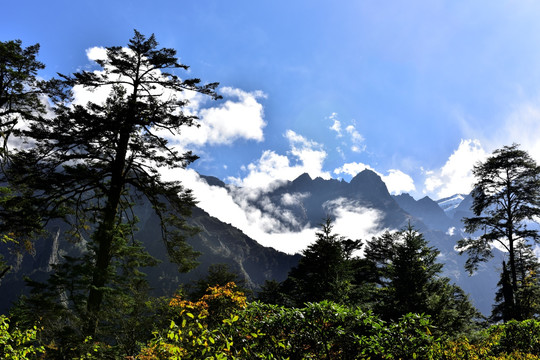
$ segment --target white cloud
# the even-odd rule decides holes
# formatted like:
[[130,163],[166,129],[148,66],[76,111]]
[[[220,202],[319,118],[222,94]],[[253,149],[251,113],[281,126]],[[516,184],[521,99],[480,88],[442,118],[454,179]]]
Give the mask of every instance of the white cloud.
[[[261,91],[248,92],[230,87],[222,87],[217,91],[227,99],[216,106],[201,107],[207,105],[208,97],[193,91],[176,92],[166,89],[156,89],[155,93],[165,100],[176,98],[187,101],[187,105],[181,110],[188,115],[195,115],[199,117],[199,127],[184,127],[181,134],[172,134],[167,131],[155,130],[158,134],[168,139],[171,144],[181,149],[190,147],[201,147],[205,145],[228,145],[239,139],[259,141],[264,139],[263,130],[266,125],[263,106],[259,101],[267,96]],[[103,86],[93,90],[76,85],[73,89],[74,99],[74,104],[84,105],[89,102],[100,104],[104,102],[109,95],[112,88],[111,86]],[[101,47],[93,47],[86,50],[87,57],[93,61],[106,58],[106,49]],[[157,70],[155,76],[162,76]]]
[[[345,127],[345,132],[348,134],[349,140],[342,140],[342,145],[349,147],[351,151],[358,153],[365,151],[366,147],[364,143],[365,139],[356,129],[355,125],[352,124]],[[336,132],[336,138],[343,138],[343,134],[342,123],[338,118],[338,114],[334,112],[327,118],[332,121],[332,126],[329,127],[329,129]],[[344,156],[343,150],[339,147],[336,150],[343,158]],[[352,122],[354,123],[354,119]]]
[[451,196],[458,193],[463,194],[470,192],[475,181],[472,171],[474,165],[480,161],[484,161],[488,155],[478,140],[464,140],[462,139],[458,148],[449,158],[443,167],[438,170],[432,170],[428,173],[426,172],[425,188],[424,192],[433,193],[439,198]]
[[310,196],[310,194],[308,193],[294,193],[292,194],[286,193],[282,195],[281,199],[281,203],[285,206],[299,206],[301,205],[303,200]]
[[350,125],[345,128],[347,132],[350,136],[352,144],[351,149],[351,150],[358,153],[364,151],[366,147],[363,143],[365,139],[364,138],[356,129],[354,125]]
[[374,169],[370,166],[362,163],[356,162],[350,162],[352,163],[347,163],[342,166],[338,168],[334,169],[333,173],[337,175],[342,174],[346,174],[354,177],[355,176],[362,171],[366,169],[374,171]]
[[329,119],[333,121],[333,125],[329,128],[332,130],[336,132],[338,134],[335,136],[339,137],[342,137],[343,135],[342,134],[341,123],[338,119],[337,116],[337,112],[336,114],[335,112],[330,115]]
[[359,133],[353,125],[350,125],[346,127],[346,131],[350,134],[352,140],[356,142],[360,142],[364,141],[364,140],[363,136]]
[[107,53],[106,48],[102,47],[93,47],[86,50],[86,54],[88,59],[93,61],[100,60],[105,60],[107,57]]
[[249,173],[244,177],[231,177],[227,179],[232,183],[242,187],[270,189],[284,181],[289,181],[293,180],[304,173],[308,173],[312,178],[321,177],[325,179],[329,179],[331,175],[327,172],[322,170],[323,163],[327,155],[321,145],[298,134],[289,129],[285,134],[285,138],[289,139],[290,150],[286,155],[282,155],[270,150],[266,150],[257,161],[248,165],[246,169]]
[[[320,229],[311,226],[301,227],[295,222],[293,214],[280,207],[279,204],[274,204],[262,193],[256,189],[242,188],[231,188],[230,193],[224,188],[217,186],[211,186],[205,181],[193,170],[174,169],[167,171],[164,175],[164,180],[181,180],[185,187],[192,189],[200,207],[211,215],[242,230],[246,234],[264,246],[271,247],[290,254],[300,252],[316,240],[315,233]],[[381,214],[375,210],[361,207],[357,202],[342,199],[337,199],[324,204],[330,215],[334,217],[334,231],[343,236],[353,239],[367,239],[378,235],[382,230],[377,227],[380,222]],[[281,202],[289,206],[296,206],[309,195],[296,193],[282,195]]]
[[388,175],[380,176],[385,183],[388,189],[391,194],[399,194],[405,192],[411,192],[416,190],[413,179],[410,176],[399,170],[393,169],[388,170]]
[[[247,235],[264,246],[271,247],[290,254],[299,252],[315,241],[317,229],[308,227],[293,230],[289,230],[286,225],[293,226],[295,220],[290,213],[283,212],[280,217],[274,216],[283,210],[268,201],[258,189],[243,188],[232,188],[230,194],[225,188],[217,186],[211,186],[192,169],[167,169],[163,174],[164,180],[181,180],[184,186],[192,190],[198,202],[198,206],[213,216],[240,229]],[[264,212],[252,205],[255,200],[258,206],[262,205]],[[282,220],[290,216],[289,224],[284,224]],[[297,199],[304,195],[298,195]]]
[[325,202],[323,206],[334,219],[334,232],[351,239],[369,239],[380,234],[383,230],[379,226],[382,216],[380,212],[374,209],[363,207],[359,202],[343,198],[337,198],[337,199]]
[[239,139],[254,140],[259,142],[264,139],[263,130],[265,126],[263,105],[257,101],[262,98],[266,98],[266,96],[262,91],[247,92],[229,87],[224,87],[219,89],[219,93],[225,97],[236,99],[236,102],[230,99],[215,107],[210,107],[202,109],[198,112],[200,127],[193,127],[183,130],[182,137],[186,143],[197,146],[230,144]]
[[392,194],[399,194],[405,192],[410,192],[416,190],[412,177],[397,169],[391,169],[387,171],[387,175],[378,172],[370,166],[359,162],[354,162],[350,163],[346,163],[341,167],[334,169],[333,173],[337,175],[342,174],[347,174],[353,176],[355,176],[362,171],[367,169],[376,172],[386,184],[388,191]]

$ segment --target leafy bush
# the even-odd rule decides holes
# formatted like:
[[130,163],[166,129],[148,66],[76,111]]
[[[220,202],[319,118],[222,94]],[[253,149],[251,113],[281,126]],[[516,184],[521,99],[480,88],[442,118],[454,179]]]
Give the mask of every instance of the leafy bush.
[[364,312],[356,307],[348,307],[327,301],[306,304],[305,308],[291,308],[254,302],[247,304],[243,295],[234,290],[234,283],[210,288],[207,295],[194,302],[175,297],[169,302],[176,314],[169,328],[155,333],[155,338],[139,353],[138,360],[176,359],[359,359],[394,359],[414,357],[425,358],[429,353],[435,340],[431,334],[431,325],[428,316],[407,314],[397,323],[388,325],[370,312]]
[[538,356],[540,356],[540,320],[530,319],[521,322],[514,320],[508,322],[504,324],[495,326],[490,329],[490,334],[496,334],[501,338],[499,343],[495,348],[496,353],[511,353],[517,351]]
[[497,325],[491,327],[487,330],[483,331],[478,341],[472,343],[465,337],[455,341],[448,341],[435,344],[433,351],[433,359],[438,360],[455,360],[460,359],[483,360],[508,360],[512,359],[527,360],[540,359],[540,321],[531,319],[520,322],[512,321],[505,324]]
[[168,330],[155,332],[154,337],[147,347],[143,348],[137,358],[141,360],[182,359],[223,359],[236,358],[232,349],[233,341],[230,336],[226,335],[224,330],[228,327],[234,327],[239,317],[234,314],[235,310],[243,309],[246,305],[246,297],[240,292],[236,291],[234,283],[229,283],[224,286],[210,287],[205,295],[198,301],[193,302],[176,295],[171,301],[169,305],[175,314],[175,318],[171,322]]
[[37,355],[44,352],[44,347],[35,345],[38,334],[40,330],[35,326],[32,328],[23,330],[12,324],[10,326],[10,319],[4,315],[0,315],[0,354],[4,360],[11,359],[15,360],[32,359],[37,358]]

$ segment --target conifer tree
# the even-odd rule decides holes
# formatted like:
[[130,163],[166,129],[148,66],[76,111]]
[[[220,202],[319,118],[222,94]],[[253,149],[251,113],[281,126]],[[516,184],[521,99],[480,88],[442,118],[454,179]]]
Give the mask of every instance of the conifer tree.
[[54,107],[54,116],[31,119],[28,130],[22,131],[22,136],[34,146],[14,151],[12,164],[5,172],[12,188],[24,189],[3,204],[0,215],[3,221],[0,230],[15,226],[18,235],[22,236],[36,228],[42,227],[51,219],[60,218],[73,225],[72,236],[77,239],[89,239],[89,262],[91,269],[86,299],[86,333],[92,335],[98,326],[102,304],[114,278],[111,265],[125,254],[124,239],[132,237],[136,220],[131,210],[133,205],[144,199],[150,202],[161,221],[162,237],[172,261],[177,263],[180,271],[187,271],[195,265],[196,254],[185,241],[186,237],[194,234],[196,229],[189,227],[184,220],[195,203],[191,192],[183,187],[179,181],[164,181],[160,175],[159,168],[182,168],[198,158],[189,151],[183,153],[170,146],[163,133],[179,134],[182,127],[196,125],[196,116],[184,113],[183,109],[187,102],[181,94],[186,91],[197,92],[218,99],[215,89],[218,83],[200,85],[200,79],[181,79],[175,72],[189,69],[186,65],[179,63],[174,49],[160,48],[154,36],[146,37],[137,31],[126,47],[113,46],[106,49],[106,58],[96,60],[102,71],[82,71],[69,76],[63,76],[62,85],[69,88],[80,87],[91,90],[108,89],[109,95],[104,103],[73,104],[68,97],[58,97]]
[[[475,166],[473,172],[477,180],[472,191],[474,216],[464,219],[466,231],[474,236],[458,241],[458,248],[461,253],[467,253],[466,269],[471,273],[477,269],[479,263],[493,257],[492,247],[495,242],[504,248],[508,254],[508,261],[503,268],[508,270],[511,286],[504,290],[505,311],[512,310],[511,319],[521,319],[523,314],[518,293],[520,289],[518,263],[519,249],[530,241],[540,243],[539,231],[527,226],[527,222],[534,221],[540,216],[540,168],[527,152],[520,150],[517,143],[494,151],[492,155],[486,161]],[[476,231],[482,231],[477,236]]]
[[0,42],[0,133],[2,137],[1,156],[3,161],[6,156],[6,150],[7,140],[20,119],[32,118],[44,110],[44,106],[40,99],[45,83],[37,79],[37,72],[46,66],[37,60],[37,56],[40,47],[38,43],[24,48],[20,40],[12,40],[10,41]]
[[517,313],[519,318],[528,319],[533,318],[540,314],[540,263],[537,257],[534,253],[530,245],[526,244],[520,243],[516,250],[516,262],[518,286],[518,291],[515,296],[519,301],[519,308],[516,308],[512,299],[513,294],[511,281],[508,266],[505,261],[503,261],[500,281],[498,283],[498,289],[496,293],[495,302],[490,320],[494,322],[502,321],[506,322],[515,318]]
[[451,284],[449,279],[441,276],[443,265],[437,262],[438,250],[429,246],[423,235],[410,225],[404,230],[392,233],[387,232],[367,243],[365,251],[366,259],[372,262],[378,273],[378,290],[375,294],[375,311],[381,314],[381,318],[394,321],[408,313],[424,313],[432,316],[436,325],[442,330],[458,333],[465,330],[473,325],[473,320],[479,316],[465,294],[458,286]]
[[354,274],[352,266],[353,252],[361,248],[362,244],[360,240],[353,240],[347,239],[333,232],[332,220],[328,217],[321,226],[321,230],[316,233],[317,239],[302,252],[303,256],[300,260],[298,266],[291,270],[288,277],[282,285],[284,291],[292,301],[292,305],[302,306],[306,302],[313,302],[325,300],[330,300],[338,302],[346,302],[352,289],[354,278]]
[[[44,68],[44,64],[36,60],[40,48],[39,44],[23,47],[21,40],[11,40],[4,42],[0,41],[0,169],[4,168],[9,160],[8,141],[12,133],[17,131],[17,126],[21,120],[34,118],[46,110],[40,98],[44,93],[46,88],[52,89],[52,83],[38,80],[37,75],[38,71]],[[31,249],[30,242],[23,242],[19,239],[15,239],[8,233],[0,233],[0,246],[14,248],[17,252],[26,249]],[[13,193],[13,189],[4,186],[5,180],[0,175],[0,191],[1,195],[0,200],[7,198]],[[0,280],[11,268],[0,255]]]

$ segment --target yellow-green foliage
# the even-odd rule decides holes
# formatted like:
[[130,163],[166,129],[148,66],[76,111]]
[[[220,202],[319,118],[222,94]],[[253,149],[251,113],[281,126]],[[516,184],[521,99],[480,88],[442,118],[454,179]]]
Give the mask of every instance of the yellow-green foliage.
[[433,359],[450,360],[459,359],[482,360],[494,360],[521,359],[525,360],[540,359],[540,321],[531,319],[520,322],[512,321],[505,324],[497,325],[493,326],[486,330],[477,342],[472,345],[466,337],[455,341],[446,341],[435,344],[433,354]]
[[142,349],[138,359],[143,360],[180,359],[236,359],[232,349],[233,343],[232,337],[227,335],[222,327],[234,327],[239,317],[233,313],[237,310],[241,310],[246,307],[246,298],[243,293],[235,291],[235,283],[229,283],[224,286],[210,287],[205,295],[198,301],[194,302],[185,300],[178,296],[174,297],[169,304],[176,314],[176,318],[172,320],[168,330],[154,333],[155,337],[148,346]]
[[37,355],[44,352],[44,346],[35,346],[35,343],[39,329],[34,326],[33,328],[24,330],[20,329],[16,326],[10,326],[10,319],[4,315],[0,315],[0,358],[8,360],[14,360],[33,359],[37,357]]
[[432,335],[433,326],[427,316],[409,313],[395,323],[386,323],[371,313],[327,301],[306,304],[304,308],[289,308],[255,302],[247,303],[244,295],[236,290],[232,282],[223,287],[217,286],[208,289],[208,293],[195,303],[175,296],[169,303],[175,315],[169,328],[155,333],[155,337],[138,355],[138,360],[184,359],[387,359],[419,359],[440,360],[475,359],[479,360],[540,359],[540,322],[536,320],[509,323],[491,327],[476,336],[477,340],[473,343],[465,337],[455,340],[437,338]]
[[[388,359],[469,360],[540,360],[540,321],[532,319],[520,322],[514,321],[490,327],[475,335],[473,341],[463,336],[457,339],[435,337],[432,333],[433,326],[428,316],[417,314],[407,314],[396,322],[388,323],[381,320],[373,313],[327,301],[305,304],[304,308],[292,308],[255,302],[247,303],[245,295],[237,290],[233,282],[223,286],[210,287],[205,295],[196,301],[189,301],[177,295],[168,302],[172,317],[168,328],[155,330],[153,339],[146,344],[135,358],[140,360],[191,359],[352,359],[364,359],[379,360]],[[35,327],[25,330],[10,325],[8,317],[0,316],[0,359],[27,359],[46,358],[53,345],[37,346],[39,330]],[[133,359],[122,354],[109,345],[87,339],[83,345],[87,350],[79,359],[103,359],[108,354],[117,354],[120,358]]]

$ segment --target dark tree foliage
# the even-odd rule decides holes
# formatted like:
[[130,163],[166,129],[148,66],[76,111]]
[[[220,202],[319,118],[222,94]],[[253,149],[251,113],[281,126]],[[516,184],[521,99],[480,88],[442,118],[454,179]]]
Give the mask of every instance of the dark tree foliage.
[[179,271],[186,271],[194,267],[196,254],[184,240],[198,230],[186,225],[184,218],[189,215],[195,202],[191,192],[183,187],[179,181],[165,181],[160,177],[159,168],[183,168],[197,158],[192,152],[181,153],[169,145],[163,133],[179,134],[182,127],[196,125],[197,118],[182,111],[187,102],[179,95],[185,91],[192,91],[219,98],[215,91],[217,83],[200,85],[200,79],[181,79],[176,74],[176,70],[187,70],[187,66],[178,62],[175,49],[159,48],[154,36],[146,37],[135,30],[135,34],[126,47],[109,47],[106,51],[106,59],[95,60],[102,69],[94,72],[82,71],[69,76],[62,76],[64,86],[85,88],[90,90],[105,88],[110,92],[106,102],[99,104],[90,102],[84,105],[73,104],[68,98],[55,97],[54,116],[31,118],[28,130],[23,130],[21,136],[31,143],[33,147],[13,151],[12,164],[6,171],[7,178],[17,193],[4,201],[0,214],[0,230],[13,230],[16,236],[24,236],[36,229],[42,228],[50,219],[61,218],[73,225],[72,235],[76,239],[89,239],[91,273],[86,299],[88,317],[86,334],[94,334],[105,297],[112,285],[111,264],[124,256],[117,240],[132,237],[136,220],[130,209],[144,198],[152,204],[154,210],[161,220],[162,238],[167,248],[170,258],[179,265]]
[[423,235],[410,226],[406,229],[395,233],[387,232],[367,243],[365,250],[365,256],[367,260],[373,263],[378,275],[378,290],[375,294],[376,299],[374,309],[383,319],[395,321],[407,313],[421,313],[431,315],[439,328],[448,331],[458,332],[465,331],[479,315],[463,292],[458,286],[449,283],[449,279],[440,276],[443,265],[437,262],[438,250],[429,246]]
[[537,256],[534,252],[529,244],[519,244],[517,248],[516,264],[518,284],[518,290],[517,297],[519,300],[519,305],[520,317],[523,319],[529,319],[540,316],[540,262]]
[[530,245],[520,243],[516,250],[516,262],[518,286],[517,298],[519,299],[519,309],[516,309],[513,305],[512,298],[513,294],[512,289],[511,279],[507,264],[503,260],[501,275],[498,285],[498,289],[496,293],[495,302],[490,320],[494,322],[502,321],[507,322],[513,319],[519,310],[518,316],[524,319],[530,319],[540,314],[540,263],[537,257],[534,253]]
[[187,285],[186,288],[189,299],[194,300],[200,299],[204,295],[206,294],[209,287],[224,286],[229,283],[234,282],[236,285],[236,290],[245,293],[243,294],[248,294],[252,291],[246,288],[245,280],[239,278],[239,276],[236,272],[232,271],[228,264],[221,264],[213,264],[209,266],[207,275]]
[[[9,161],[8,142],[11,134],[16,131],[16,127],[20,120],[30,119],[44,112],[45,108],[40,99],[46,88],[53,88],[47,82],[38,80],[36,76],[39,70],[43,69],[44,65],[36,59],[39,51],[39,43],[25,48],[20,40],[4,41],[0,41],[0,149],[0,168],[4,168]],[[9,233],[0,233],[0,245],[12,248],[16,251],[22,251],[32,243],[13,238]],[[12,268],[0,258],[0,279]],[[2,186],[0,190],[4,198],[9,196],[13,190]],[[0,182],[4,184],[6,180],[0,178]]]
[[499,281],[497,285],[498,287],[495,298],[495,305],[493,306],[492,313],[490,320],[494,322],[502,321],[506,322],[511,320],[513,316],[515,310],[512,305],[513,303],[512,297],[513,295],[511,281],[507,265],[504,260],[502,264],[502,269]]
[[36,78],[37,72],[46,66],[37,60],[37,55],[39,51],[39,44],[32,45],[24,48],[20,40],[12,40],[0,43],[0,133],[2,137],[2,160],[6,155],[6,147],[9,136],[20,119],[25,119],[32,118],[45,110],[44,106],[40,99],[40,95],[42,95],[45,82],[40,81]]
[[284,291],[292,302],[292,305],[301,306],[307,302],[314,302],[324,300],[330,300],[341,303],[347,302],[349,296],[353,287],[354,275],[352,265],[353,254],[355,250],[359,250],[362,245],[360,240],[350,240],[332,232],[332,220],[328,217],[321,226],[321,230],[316,233],[317,240],[304,251],[298,265],[289,272],[289,276],[282,285]]
[[527,152],[520,150],[517,143],[497,150],[484,162],[475,166],[473,172],[477,180],[472,193],[474,217],[464,219],[467,233],[474,234],[481,230],[480,235],[460,240],[457,245],[461,253],[467,253],[468,257],[466,268],[471,273],[476,270],[479,263],[493,257],[492,247],[495,242],[506,249],[508,256],[507,269],[509,273],[511,285],[504,300],[508,302],[504,307],[511,310],[511,319],[521,319],[522,315],[520,300],[517,295],[520,289],[517,259],[519,246],[529,241],[538,243],[540,239],[538,231],[527,227],[527,221],[533,221],[540,216],[540,169]]
[[282,283],[276,280],[266,280],[264,284],[261,287],[257,294],[256,299],[266,304],[281,305],[288,303],[285,295],[282,290]]

